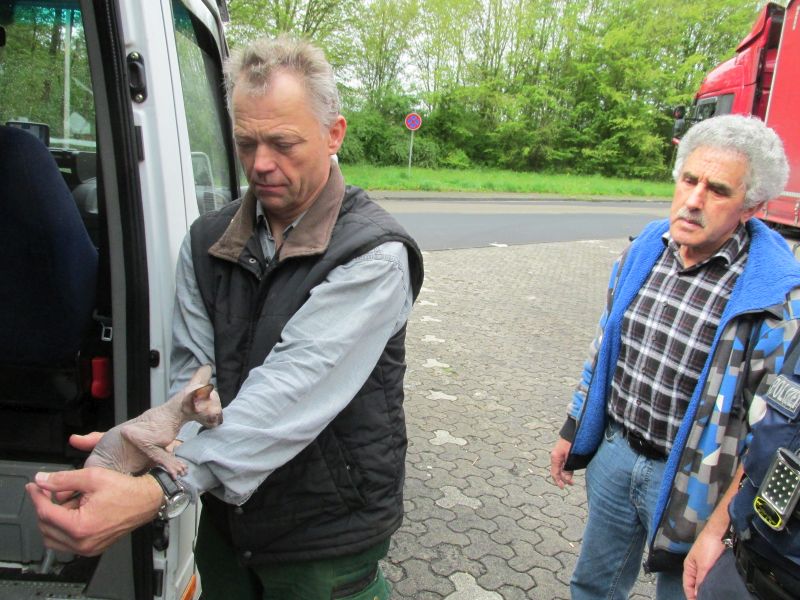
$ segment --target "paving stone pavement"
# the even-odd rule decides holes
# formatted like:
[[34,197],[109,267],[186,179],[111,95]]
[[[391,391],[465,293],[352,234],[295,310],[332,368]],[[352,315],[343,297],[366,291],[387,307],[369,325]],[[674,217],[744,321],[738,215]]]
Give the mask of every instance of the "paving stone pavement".
[[[578,555],[586,512],[583,474],[577,474],[574,487],[561,491],[548,480],[549,456],[602,309],[609,268],[628,240],[621,239],[425,252],[425,284],[409,321],[407,337],[406,411],[409,441],[405,493],[406,516],[403,526],[394,536],[383,568],[393,587],[393,599],[442,600],[569,599],[568,581]],[[631,598],[643,600],[654,596],[654,581],[642,574]]]

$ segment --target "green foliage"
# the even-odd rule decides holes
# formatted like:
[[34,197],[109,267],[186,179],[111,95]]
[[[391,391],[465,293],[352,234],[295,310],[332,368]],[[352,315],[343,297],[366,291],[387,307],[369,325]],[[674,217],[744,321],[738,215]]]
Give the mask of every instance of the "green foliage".
[[352,141],[356,147],[360,147],[360,153],[373,163],[382,165],[401,164],[396,162],[393,149],[397,141],[402,135],[402,126],[398,124],[393,125],[377,110],[370,107],[361,111],[347,115],[348,127],[344,147]]
[[473,165],[466,153],[461,149],[455,149],[447,153],[440,161],[440,165],[445,168],[450,169],[458,169],[458,170],[471,168]]
[[[670,0],[332,0],[230,0],[234,41],[257,34],[291,31],[311,38],[328,51],[343,83],[343,101],[350,128],[340,155],[344,163],[367,160],[376,165],[404,165],[407,161],[408,133],[402,126],[403,116],[414,109],[423,115],[423,126],[415,135],[415,162],[466,169],[481,166],[527,171],[562,172],[667,180],[670,160],[671,106],[689,103],[703,77],[713,66],[733,55],[736,45],[748,32],[765,0],[707,0],[702,3]],[[316,14],[315,27],[308,27],[307,13]]]
[[[81,19],[76,2],[75,9],[17,6],[14,15],[14,21],[6,26],[6,45],[0,51],[0,122],[20,120],[48,124],[53,145],[68,147],[75,141],[94,142],[94,106],[88,62]],[[67,85],[64,77],[67,49],[70,67]]]
[[[434,168],[438,166],[441,156],[441,151],[438,144],[435,139],[414,134],[412,161],[412,166],[419,167]],[[405,135],[401,138],[395,138],[392,148],[392,162],[389,164],[407,164],[408,160],[410,141],[410,132],[406,131]]]

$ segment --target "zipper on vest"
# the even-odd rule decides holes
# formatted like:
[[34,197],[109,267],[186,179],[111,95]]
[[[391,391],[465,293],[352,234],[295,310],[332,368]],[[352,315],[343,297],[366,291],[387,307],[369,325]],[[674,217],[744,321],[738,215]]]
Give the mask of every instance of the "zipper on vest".
[[[279,264],[275,257],[271,260],[267,261],[262,273],[259,265],[259,272],[254,274],[259,282],[254,310],[252,316],[248,330],[248,337],[246,349],[246,358],[243,364],[243,371],[239,377],[238,387],[240,388],[244,381],[248,373],[244,371],[249,363],[250,352],[251,352],[259,317],[264,303],[269,291],[269,277]],[[246,270],[253,272],[250,268]]]

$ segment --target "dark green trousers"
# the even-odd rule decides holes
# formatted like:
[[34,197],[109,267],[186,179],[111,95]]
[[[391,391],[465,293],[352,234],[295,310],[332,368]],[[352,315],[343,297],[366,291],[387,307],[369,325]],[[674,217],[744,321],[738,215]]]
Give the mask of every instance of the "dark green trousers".
[[202,588],[201,600],[387,600],[390,596],[390,589],[377,562],[388,552],[389,539],[357,555],[313,561],[294,562],[248,567],[242,565],[237,561],[236,552],[201,512],[195,555]]

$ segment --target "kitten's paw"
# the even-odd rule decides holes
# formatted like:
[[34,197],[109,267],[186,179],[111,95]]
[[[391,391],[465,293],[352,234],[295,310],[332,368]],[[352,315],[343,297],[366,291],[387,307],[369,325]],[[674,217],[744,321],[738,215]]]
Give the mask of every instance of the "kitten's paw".
[[161,465],[170,475],[174,479],[180,476],[186,475],[188,472],[188,465],[173,456],[164,460]]

